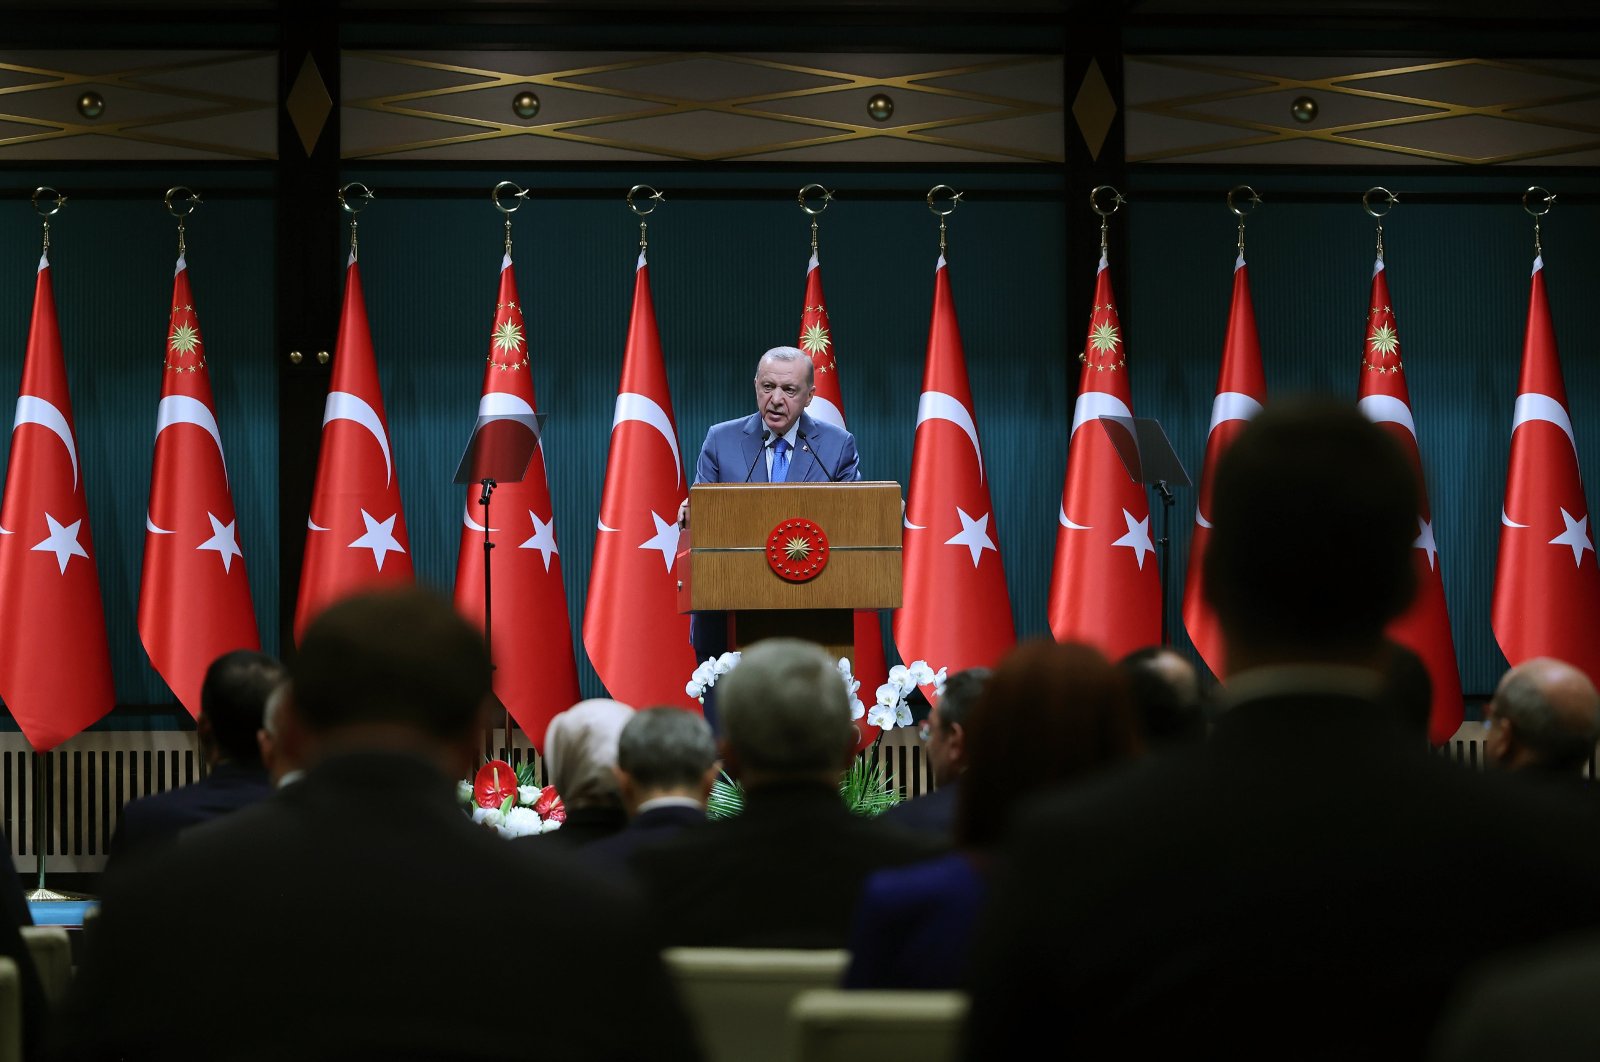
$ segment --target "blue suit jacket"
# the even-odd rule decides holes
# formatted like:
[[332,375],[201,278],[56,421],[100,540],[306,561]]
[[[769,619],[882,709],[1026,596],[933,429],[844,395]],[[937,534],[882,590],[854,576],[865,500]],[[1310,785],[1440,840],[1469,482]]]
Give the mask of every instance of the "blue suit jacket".
[[[745,417],[713,425],[709,430],[697,461],[695,483],[768,483],[766,461],[760,458],[764,426],[758,412]],[[860,478],[855,440],[849,432],[820,421],[803,412],[799,417],[795,451],[790,458],[788,482],[854,481]]]

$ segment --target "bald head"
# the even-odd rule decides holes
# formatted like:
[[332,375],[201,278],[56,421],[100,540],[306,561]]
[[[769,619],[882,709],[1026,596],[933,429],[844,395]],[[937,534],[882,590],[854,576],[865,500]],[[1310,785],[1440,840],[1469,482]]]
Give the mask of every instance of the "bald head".
[[1600,694],[1591,680],[1578,668],[1553,658],[1533,658],[1510,669],[1501,681],[1487,711],[1492,727],[1485,747],[1491,761],[1512,769],[1535,769],[1553,772],[1578,772],[1589,759],[1600,736]]

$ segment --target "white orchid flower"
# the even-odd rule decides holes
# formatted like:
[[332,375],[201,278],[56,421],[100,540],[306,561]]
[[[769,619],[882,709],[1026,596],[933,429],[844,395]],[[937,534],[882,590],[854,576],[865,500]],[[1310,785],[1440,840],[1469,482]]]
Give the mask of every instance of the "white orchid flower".
[[904,727],[909,727],[913,721],[912,713],[907,702],[901,701],[897,706],[895,710],[895,724]]
[[886,705],[880,703],[872,708],[867,714],[867,721],[870,725],[885,729],[890,729],[894,726],[895,712],[893,705]]
[[928,685],[934,681],[934,672],[925,660],[917,660],[912,663],[908,669],[917,686]]
[[864,704],[858,697],[852,696],[849,700],[852,721],[858,720],[862,718],[866,710]]
[[901,690],[891,681],[879,686],[876,692],[875,701],[877,705],[892,708],[901,698]]
[[729,672],[739,663],[742,654],[737,651],[731,651],[723,653],[715,662],[715,673],[720,676]]
[[907,688],[910,673],[908,668],[903,663],[892,666],[888,674],[888,682],[898,688],[902,689]]

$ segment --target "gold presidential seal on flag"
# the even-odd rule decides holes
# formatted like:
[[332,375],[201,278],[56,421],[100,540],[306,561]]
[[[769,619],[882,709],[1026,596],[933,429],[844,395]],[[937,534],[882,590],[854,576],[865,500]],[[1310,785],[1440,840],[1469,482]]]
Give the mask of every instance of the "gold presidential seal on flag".
[[777,575],[790,582],[803,582],[812,579],[826,567],[829,553],[828,539],[819,525],[805,518],[791,518],[781,522],[773,529],[767,541],[766,554],[769,566]]

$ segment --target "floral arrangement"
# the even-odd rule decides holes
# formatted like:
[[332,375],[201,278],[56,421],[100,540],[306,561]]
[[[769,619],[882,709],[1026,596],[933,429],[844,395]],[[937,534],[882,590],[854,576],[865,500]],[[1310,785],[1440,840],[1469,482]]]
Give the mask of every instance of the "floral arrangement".
[[[871,762],[864,756],[857,756],[840,784],[840,797],[852,813],[865,817],[877,816],[902,801],[898,790],[892,785],[881,764]],[[707,804],[707,816],[714,820],[734,817],[742,812],[745,796],[743,786],[724,772],[714,782]]]
[[485,764],[471,781],[463,780],[457,784],[457,799],[470,813],[473,822],[493,829],[503,837],[512,838],[538,835],[559,829],[566,818],[565,807],[553,786],[537,787],[531,764],[525,763],[514,769],[504,760],[494,760]]
[[[853,720],[860,720],[864,715],[868,723],[883,730],[909,726],[913,720],[909,705],[910,694],[920,686],[932,684],[941,696],[948,670],[942,667],[936,672],[923,660],[894,666],[889,672],[888,681],[877,689],[873,708],[869,712],[857,695],[861,682],[854,678],[848,658],[840,658],[836,666],[846,686]],[[714,687],[719,679],[734,669],[742,657],[736,650],[705,661],[696,668],[685,688],[688,695],[702,702],[707,691]]]

